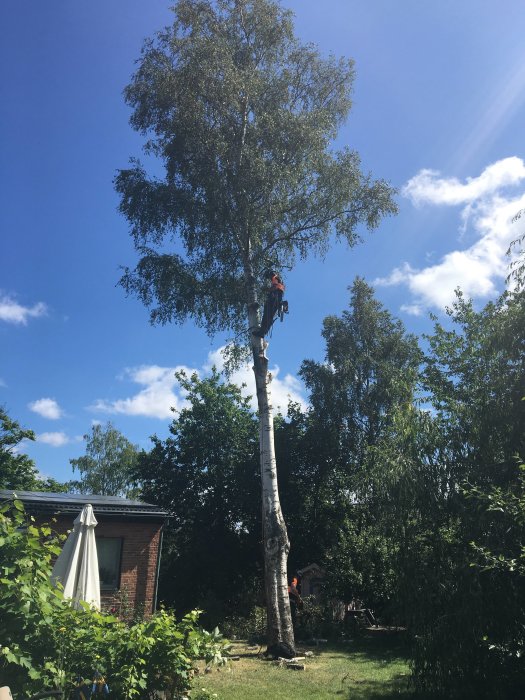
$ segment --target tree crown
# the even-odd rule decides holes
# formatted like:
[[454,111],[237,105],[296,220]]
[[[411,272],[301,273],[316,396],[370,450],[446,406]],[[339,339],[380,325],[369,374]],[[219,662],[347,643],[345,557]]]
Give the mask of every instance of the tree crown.
[[137,70],[124,94],[132,110],[131,125],[148,138],[144,151],[161,162],[165,177],[150,177],[138,160],[119,172],[114,183],[121,198],[120,210],[127,217],[140,259],[134,270],[126,269],[120,284],[151,307],[151,322],[183,321],[190,315],[210,333],[227,329],[244,331],[246,305],[255,302],[262,290],[264,270],[269,266],[283,269],[311,253],[323,255],[333,232],[353,246],[359,238],[358,225],[376,227],[382,215],[395,212],[392,187],[361,173],[359,156],[349,149],[334,151],[331,144],[350,109],[354,73],[352,60],[321,57],[315,46],[300,43],[293,34],[292,14],[271,0],[179,0],[174,9],[174,24],[145,43]]

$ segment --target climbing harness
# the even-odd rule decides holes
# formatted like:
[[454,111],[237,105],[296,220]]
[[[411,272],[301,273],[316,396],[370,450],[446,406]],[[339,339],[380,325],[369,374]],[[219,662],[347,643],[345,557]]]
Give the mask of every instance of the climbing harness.
[[278,312],[278,316],[279,318],[282,323],[284,319],[284,315],[289,313],[289,308],[288,301],[286,300],[282,300],[279,305]]
[[285,287],[280,277],[273,271],[269,271],[265,274],[270,278],[271,286],[267,293],[262,316],[260,328],[251,331],[256,336],[262,338],[269,333],[271,338],[273,325],[278,317],[282,323],[284,319],[284,315],[289,312],[288,301],[283,300],[283,296]]
[[278,318],[282,323],[284,320],[284,315],[289,313],[288,301],[284,300],[281,300],[278,305],[277,310],[275,314],[269,329],[268,332],[269,337],[271,338],[273,334],[273,325],[274,321]]

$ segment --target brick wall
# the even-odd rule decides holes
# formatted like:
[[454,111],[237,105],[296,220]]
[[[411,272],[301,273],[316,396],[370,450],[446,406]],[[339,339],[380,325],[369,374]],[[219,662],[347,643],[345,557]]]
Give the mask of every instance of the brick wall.
[[[103,609],[115,608],[116,612],[126,617],[132,615],[134,610],[143,610],[146,615],[152,615],[154,602],[157,564],[161,535],[162,523],[138,520],[134,521],[111,519],[106,520],[95,512],[98,523],[95,529],[96,537],[121,538],[122,543],[119,592],[109,591],[101,591],[101,605]],[[51,526],[59,533],[65,533],[73,528],[74,515],[59,515]],[[49,522],[49,518],[36,517],[39,522]]]

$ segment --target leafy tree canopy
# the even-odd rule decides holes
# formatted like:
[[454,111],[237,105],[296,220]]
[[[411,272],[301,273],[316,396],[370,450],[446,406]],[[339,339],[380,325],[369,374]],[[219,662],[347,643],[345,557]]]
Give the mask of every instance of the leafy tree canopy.
[[182,409],[170,427],[171,436],[164,441],[154,437],[152,452],[141,454],[136,472],[144,498],[165,507],[171,513],[166,533],[160,592],[163,599],[181,610],[196,606],[204,607],[209,618],[215,616],[216,623],[224,613],[253,603],[253,583],[261,574],[261,525],[258,505],[260,485],[258,470],[258,425],[247,400],[242,397],[239,388],[223,381],[215,369],[210,377],[201,380],[195,373],[190,378],[181,372],[177,375],[182,387],[187,391],[188,406]]
[[23,440],[35,440],[34,431],[22,428],[18,422],[10,418],[5,409],[0,406],[0,489],[16,489],[31,490],[38,484],[37,471],[33,461],[28,456],[17,451]]
[[99,425],[94,425],[90,434],[83,435],[86,442],[86,454],[79,458],[69,460],[74,470],[78,470],[81,476],[80,480],[70,482],[70,486],[80,492],[101,495],[128,496],[133,495],[133,471],[137,458],[138,452],[137,448],[115,428],[109,421],[105,426]]
[[478,311],[459,291],[455,302],[448,312],[453,325],[449,327],[436,321],[434,333],[428,336],[429,349],[424,375],[424,383],[441,425],[441,431],[446,442],[447,458],[456,471],[449,486],[454,490],[463,479],[470,479],[477,484],[503,484],[515,479],[517,471],[516,455],[525,453],[523,427],[525,419],[525,403],[522,399],[525,393],[525,343],[523,329],[525,325],[525,291],[514,294],[507,293]]
[[362,464],[367,449],[377,442],[391,420],[395,406],[412,404],[422,358],[416,337],[406,333],[403,324],[389,313],[374,296],[373,290],[363,279],[357,278],[350,289],[350,307],[339,316],[329,316],[324,320],[322,333],[326,343],[326,362],[303,361],[300,373],[311,392],[312,408],[317,420],[327,429],[335,433],[341,445],[341,454],[348,463]]
[[[511,242],[507,251],[507,255],[510,259],[509,270],[509,274],[506,281],[508,282],[513,281],[518,289],[523,290],[525,286],[525,234],[523,234]],[[516,215],[513,220],[516,221],[522,218],[525,213],[525,210],[521,209]]]
[[391,186],[362,173],[358,154],[348,148],[335,152],[330,144],[349,112],[354,74],[352,60],[321,57],[314,45],[301,43],[293,34],[292,14],[270,0],[180,0],[173,8],[175,23],[145,43],[137,70],[124,95],[132,110],[131,125],[148,138],[144,151],[163,162],[165,178],[151,178],[138,160],[117,175],[115,185],[121,197],[120,209],[129,221],[140,261],[134,270],[127,269],[120,284],[151,307],[151,322],[181,322],[190,316],[210,333],[220,330],[246,331],[246,303],[253,303],[262,284],[262,271],[269,265],[282,269],[311,253],[324,254],[332,232],[352,245],[359,239],[358,224],[375,227],[382,216],[396,211]]
[[391,507],[395,480],[389,458],[411,414],[420,415],[413,405],[422,357],[416,338],[407,333],[402,323],[391,315],[374,296],[373,290],[364,280],[357,278],[351,287],[349,307],[339,316],[329,316],[324,320],[323,333],[326,343],[326,362],[303,361],[301,374],[309,390],[311,408],[304,413],[298,406],[290,406],[288,420],[276,424],[276,449],[281,469],[280,492],[293,544],[290,557],[297,569],[313,561],[325,567],[329,574],[331,590],[349,601],[352,592],[374,602],[392,588],[387,553],[396,556],[389,535],[393,528],[392,521],[377,517],[379,510],[383,517]]

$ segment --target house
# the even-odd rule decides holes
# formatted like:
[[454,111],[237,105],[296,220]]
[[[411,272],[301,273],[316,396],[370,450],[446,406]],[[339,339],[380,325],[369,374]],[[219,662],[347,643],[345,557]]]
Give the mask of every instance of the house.
[[[95,529],[99,567],[102,609],[113,609],[124,616],[132,614],[134,610],[144,611],[145,616],[155,611],[163,529],[168,513],[154,505],[112,496],[88,495],[81,494],[16,491],[17,498],[23,502],[26,512],[35,517],[38,524],[48,522],[57,533],[65,534],[73,528],[73,522],[85,504],[91,503],[98,523]],[[13,496],[13,490],[0,490],[0,502]]]
[[301,593],[302,597],[311,596],[319,603],[322,599],[324,594],[326,601],[331,609],[331,616],[333,621],[343,621],[345,618],[347,606],[342,600],[334,597],[327,596],[326,585],[326,572],[316,564],[312,563],[297,572],[300,577],[301,585]]
[[312,596],[319,601],[320,597],[326,575],[325,571],[315,563],[313,563],[297,571],[300,578],[301,588],[301,594],[303,597]]

